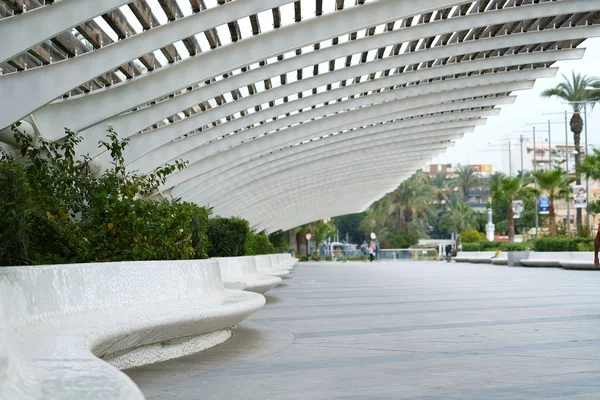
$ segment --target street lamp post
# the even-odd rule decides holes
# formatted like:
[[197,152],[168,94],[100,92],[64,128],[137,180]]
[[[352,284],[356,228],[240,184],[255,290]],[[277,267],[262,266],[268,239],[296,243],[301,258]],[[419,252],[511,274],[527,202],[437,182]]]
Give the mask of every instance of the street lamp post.
[[[568,179],[569,173],[569,160],[568,137],[568,113],[565,109],[564,115],[565,121],[564,120],[565,128],[565,142],[566,146],[565,148],[566,170],[566,175]],[[568,234],[570,235],[571,230],[570,215],[570,201],[568,193],[566,194],[567,212],[567,220]]]
[[[539,236],[539,208],[538,210],[539,202],[539,198],[540,197],[536,196],[535,203],[535,234],[537,239]],[[533,141],[534,163],[533,167],[534,171],[534,175],[537,171],[537,161],[536,138],[536,128],[537,127],[533,126]],[[535,187],[537,190],[537,179],[535,179]]]
[[[585,139],[585,150],[584,155],[587,156],[588,154],[588,130],[587,107],[587,103],[584,103],[584,115],[585,121],[584,119]],[[589,203],[589,178],[586,174],[586,207]],[[588,213],[586,209],[586,223],[589,229],[590,225],[590,220],[589,211]]]
[[310,251],[310,241],[312,237],[311,233],[307,233],[306,235],[307,245],[307,256],[309,257],[309,261],[313,260],[312,259],[312,255]]
[[521,179],[523,186],[525,182],[524,171],[524,167],[523,150],[523,146],[524,138],[522,134],[520,135],[520,139],[521,165]]

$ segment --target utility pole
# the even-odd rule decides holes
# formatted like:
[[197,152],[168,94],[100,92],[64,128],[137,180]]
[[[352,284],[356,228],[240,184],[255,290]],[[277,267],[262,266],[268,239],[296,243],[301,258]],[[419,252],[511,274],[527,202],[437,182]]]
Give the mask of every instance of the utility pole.
[[523,186],[525,182],[524,175],[524,169],[523,150],[523,144],[524,138],[522,134],[520,136],[520,142],[521,160],[521,178]]
[[[584,103],[584,113],[585,119],[584,123],[585,135],[585,150],[584,155],[587,156],[588,152],[588,129],[587,124],[588,126],[587,115],[587,103]],[[589,203],[589,178],[586,174],[586,207]],[[586,222],[588,229],[590,226],[590,218],[589,214],[586,208]]]
[[511,144],[511,140],[508,141],[509,145],[508,147],[509,153],[509,177],[512,178],[512,153]]
[[551,135],[551,122],[549,118],[548,123],[548,138],[549,156],[549,169],[552,170],[552,154]]
[[[539,197],[536,196],[535,203],[535,234],[536,238],[539,238]],[[534,163],[533,167],[534,171],[534,175],[537,171],[537,160],[536,137],[536,128],[537,127],[533,126],[533,141]],[[537,190],[537,179],[535,179],[535,186]]]
[[[566,173],[567,179],[569,176],[569,160],[568,137],[568,113],[565,109],[564,115],[565,119],[564,123],[565,125],[565,142],[566,146],[565,150],[566,160]],[[568,192],[566,196],[567,210],[567,218],[568,236],[571,232],[570,213],[570,200]]]

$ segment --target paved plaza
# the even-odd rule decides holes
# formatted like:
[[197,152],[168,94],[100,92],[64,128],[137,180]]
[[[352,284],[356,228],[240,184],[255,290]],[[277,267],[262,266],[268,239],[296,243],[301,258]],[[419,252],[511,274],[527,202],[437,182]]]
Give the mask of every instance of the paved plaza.
[[284,279],[284,284],[268,293],[266,306],[238,327],[232,339],[220,346],[196,355],[126,371],[149,399],[337,399],[360,400],[393,399],[433,400],[478,399],[487,400],[600,399],[600,273],[593,271],[568,271],[557,269],[534,269],[438,262],[396,263],[298,264],[290,278]]

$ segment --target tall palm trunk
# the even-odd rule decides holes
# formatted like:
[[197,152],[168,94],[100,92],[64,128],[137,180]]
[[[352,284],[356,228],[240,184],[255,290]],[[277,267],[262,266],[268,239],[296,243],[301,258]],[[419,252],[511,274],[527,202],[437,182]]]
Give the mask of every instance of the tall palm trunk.
[[550,203],[549,208],[548,221],[548,225],[551,237],[555,237],[556,235],[556,220],[555,211],[554,198],[550,198],[549,201]]
[[509,204],[508,213],[508,230],[509,242],[514,242],[515,229],[514,226],[514,216],[513,205],[513,201],[511,200]]
[[[577,185],[581,185],[581,177],[579,173],[579,169],[581,161],[580,144],[581,137],[581,133],[583,129],[583,121],[579,113],[580,112],[575,112],[572,117],[570,123],[571,130],[574,136],[575,156],[576,182]],[[576,212],[576,219],[577,231],[581,233],[582,223],[582,209],[577,207]]]
[[298,254],[298,248],[297,244],[295,228],[294,230],[293,228],[288,231],[289,244],[290,250],[291,248],[294,253],[294,254]]

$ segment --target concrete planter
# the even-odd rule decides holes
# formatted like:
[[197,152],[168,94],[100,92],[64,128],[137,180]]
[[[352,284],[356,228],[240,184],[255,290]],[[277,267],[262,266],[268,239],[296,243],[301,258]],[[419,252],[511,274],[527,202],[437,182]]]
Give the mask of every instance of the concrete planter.
[[523,266],[520,262],[521,260],[526,259],[530,256],[529,255],[530,251],[515,251],[511,252],[507,252],[508,263],[506,264],[509,266]]

